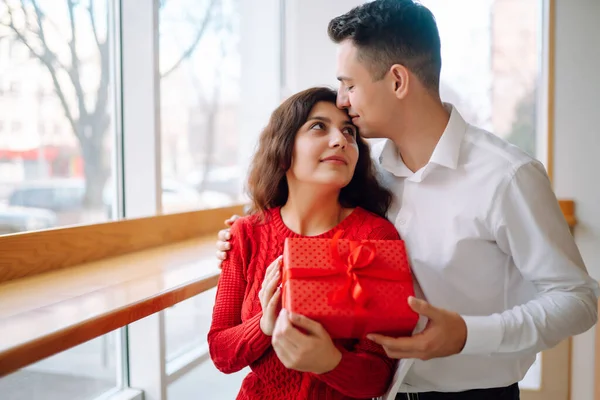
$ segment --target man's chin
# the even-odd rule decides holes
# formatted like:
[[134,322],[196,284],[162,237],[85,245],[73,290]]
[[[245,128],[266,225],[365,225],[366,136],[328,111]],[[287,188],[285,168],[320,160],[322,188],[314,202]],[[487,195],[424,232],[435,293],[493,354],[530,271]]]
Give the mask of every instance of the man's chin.
[[360,136],[367,139],[375,138],[377,137],[370,129],[362,127],[359,127]]

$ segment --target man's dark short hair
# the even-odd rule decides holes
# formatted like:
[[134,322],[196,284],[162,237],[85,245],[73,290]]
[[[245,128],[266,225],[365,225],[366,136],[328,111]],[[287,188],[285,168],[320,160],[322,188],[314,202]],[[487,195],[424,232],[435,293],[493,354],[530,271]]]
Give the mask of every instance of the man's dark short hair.
[[328,36],[337,44],[349,38],[357,48],[359,60],[365,63],[375,81],[382,79],[393,64],[402,64],[420,79],[422,84],[435,93],[439,93],[439,87],[441,64],[440,37],[435,19],[431,11],[424,6],[411,0],[376,0],[357,7],[342,15],[331,20],[328,27]]

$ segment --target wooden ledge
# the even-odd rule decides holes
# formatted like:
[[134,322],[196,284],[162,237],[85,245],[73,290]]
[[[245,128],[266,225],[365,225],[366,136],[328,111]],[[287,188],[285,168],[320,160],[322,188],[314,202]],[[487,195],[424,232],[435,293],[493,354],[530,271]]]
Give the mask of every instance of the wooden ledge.
[[573,200],[560,200],[559,203],[560,207],[567,222],[570,228],[573,229],[575,226],[577,222],[575,215],[575,204]]
[[216,286],[219,275],[214,249],[215,234],[199,239],[194,239],[43,274],[11,281],[0,285],[0,376],[4,375],[119,328],[194,296]]
[[70,227],[9,235],[0,237],[0,283],[67,268],[76,267],[82,264],[169,244],[213,234],[213,243],[216,239],[216,232],[224,227],[224,220],[235,214],[243,214],[243,205],[230,207],[156,216],[136,219],[131,219],[88,225]]

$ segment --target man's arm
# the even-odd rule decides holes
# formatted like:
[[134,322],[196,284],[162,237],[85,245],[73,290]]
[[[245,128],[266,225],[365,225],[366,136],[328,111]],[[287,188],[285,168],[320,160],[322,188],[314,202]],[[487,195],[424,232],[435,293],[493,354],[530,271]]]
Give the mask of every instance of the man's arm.
[[462,316],[454,312],[435,307],[422,300],[410,299],[409,303],[412,309],[428,319],[427,327],[421,332],[407,338],[394,338],[373,334],[368,337],[383,346],[389,356],[395,358],[418,358],[424,360],[456,354],[533,354],[551,347],[570,336],[585,332],[597,322],[597,303],[600,292],[597,282],[589,276],[542,166],[534,161],[516,169],[500,190],[491,215],[492,229],[499,247],[511,257],[524,278],[534,284],[538,293],[536,298],[524,304],[503,312],[487,316]]
[[491,215],[492,227],[498,246],[511,257],[524,278],[534,284],[538,293],[536,298],[524,304],[498,314],[487,316],[463,316],[467,326],[467,338],[462,354],[522,353],[535,353],[553,346],[570,336],[579,334],[591,328],[597,321],[598,284],[588,274],[580,254],[564,218],[543,167],[537,162],[531,162],[518,167],[500,192]]

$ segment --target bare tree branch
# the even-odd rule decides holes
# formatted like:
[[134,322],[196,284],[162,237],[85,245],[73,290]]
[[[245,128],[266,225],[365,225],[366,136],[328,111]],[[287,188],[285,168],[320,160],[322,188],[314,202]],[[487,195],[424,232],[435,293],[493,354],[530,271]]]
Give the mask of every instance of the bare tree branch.
[[[71,33],[71,39],[69,42],[69,47],[71,55],[71,68],[68,69],[68,73],[71,79],[71,81],[75,89],[77,98],[80,118],[87,117],[88,113],[85,104],[85,94],[81,85],[81,82],[79,70],[79,59],[77,53],[77,33],[75,21],[74,9],[76,5],[72,0],[67,0]],[[34,3],[38,0],[32,0]]]
[[[62,89],[58,80],[57,73],[54,63],[56,62],[56,58],[53,53],[48,52],[47,46],[43,54],[38,53],[31,45],[26,37],[19,31],[15,25],[12,11],[9,7],[8,15],[9,14],[10,21],[8,26],[15,34],[21,43],[23,43],[36,58],[46,66],[51,76],[55,90],[63,107],[67,119],[76,135],[77,135],[76,123],[71,112]],[[26,16],[25,6],[23,2],[21,2],[22,11]]]
[[184,60],[188,59],[193,53],[201,39],[206,29],[210,22],[213,7],[217,2],[217,0],[210,0],[208,7],[201,24],[198,30],[194,39],[190,45],[182,54],[178,61],[165,72],[161,75],[161,79],[167,76],[178,68]]
[[[103,42],[98,42],[98,48],[100,55],[101,66],[100,81],[97,91],[96,99],[96,107],[94,113],[94,117],[99,118],[103,115],[106,115],[106,108],[108,99],[110,74],[109,63],[110,56],[109,58],[108,34]],[[108,28],[109,20],[109,14],[107,11],[106,16],[106,25]]]
[[99,39],[96,25],[95,16],[94,4],[94,0],[89,0],[88,12],[90,19],[94,38],[97,45],[100,48],[101,45]]

